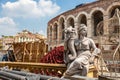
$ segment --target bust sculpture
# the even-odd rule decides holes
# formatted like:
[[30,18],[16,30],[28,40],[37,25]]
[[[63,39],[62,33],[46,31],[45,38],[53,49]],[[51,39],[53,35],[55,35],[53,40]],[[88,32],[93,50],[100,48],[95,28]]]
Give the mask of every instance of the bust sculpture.
[[[77,30],[78,30],[76,34],[76,29],[71,27],[67,27],[69,28],[65,29],[65,32],[67,36],[67,38],[65,40],[65,54],[64,52],[65,56],[64,55],[65,60],[64,58],[66,65],[67,63],[67,69],[64,74],[62,78],[66,77],[67,76],[71,76],[75,75],[86,76],[89,70],[89,63],[90,59],[92,56],[96,56],[98,53],[98,49],[95,44],[93,40],[87,37],[87,26],[84,24],[80,24],[80,25]],[[77,34],[78,38],[73,36],[76,36]]]

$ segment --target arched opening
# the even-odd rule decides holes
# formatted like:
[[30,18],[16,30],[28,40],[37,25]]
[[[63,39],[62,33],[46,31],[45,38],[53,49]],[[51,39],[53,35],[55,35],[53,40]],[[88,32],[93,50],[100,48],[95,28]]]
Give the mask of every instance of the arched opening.
[[120,4],[119,6],[115,6],[111,8],[109,12],[109,16],[110,18],[113,17],[114,13],[115,13],[115,9],[117,9],[117,7],[120,11]]
[[58,33],[58,28],[57,30],[58,26],[57,23],[55,23],[54,28],[54,40],[57,40],[58,36],[57,37]]
[[119,21],[116,19],[117,15],[115,14],[118,14],[116,10],[117,8],[119,11],[119,16],[120,14],[120,4],[119,6],[117,5],[118,6],[113,6],[109,11],[109,18],[112,18],[110,20],[112,21],[109,21],[109,33],[111,34],[115,33],[119,33],[119,27],[120,29]]
[[60,40],[64,40],[65,36],[64,35],[65,23],[65,21],[62,17],[60,20]]
[[87,25],[87,19],[85,15],[80,15],[78,19],[79,24],[83,24]]
[[50,52],[52,49],[52,47],[50,47]]
[[[93,24],[93,35],[96,36],[97,36],[97,30],[98,32],[97,27],[97,26],[102,20],[103,22],[103,13],[100,11],[96,11],[92,14]],[[101,29],[103,32],[103,27]]]
[[[50,40],[50,26],[48,26],[47,29],[47,39],[49,43]],[[27,39],[28,39],[28,38],[27,37]]]
[[50,33],[49,31],[50,35],[50,44],[52,40],[52,26],[50,26]]
[[67,22],[68,27],[71,26],[74,28],[74,19],[73,18],[69,18]]

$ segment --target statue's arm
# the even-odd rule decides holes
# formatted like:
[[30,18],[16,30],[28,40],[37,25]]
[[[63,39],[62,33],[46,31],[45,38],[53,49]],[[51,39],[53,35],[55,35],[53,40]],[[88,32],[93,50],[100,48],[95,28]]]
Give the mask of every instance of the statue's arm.
[[93,40],[91,38],[90,41],[91,45],[90,43],[92,49],[93,49],[92,55],[94,56],[98,56],[99,52],[100,54],[100,49],[96,47],[96,46]]

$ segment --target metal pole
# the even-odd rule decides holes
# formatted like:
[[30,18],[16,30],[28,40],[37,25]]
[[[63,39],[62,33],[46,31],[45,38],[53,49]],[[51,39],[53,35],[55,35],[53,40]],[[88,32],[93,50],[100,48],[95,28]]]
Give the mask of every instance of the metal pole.
[[11,79],[20,80],[27,80],[26,77],[20,75],[14,74],[8,72],[2,71],[0,71],[0,75]]

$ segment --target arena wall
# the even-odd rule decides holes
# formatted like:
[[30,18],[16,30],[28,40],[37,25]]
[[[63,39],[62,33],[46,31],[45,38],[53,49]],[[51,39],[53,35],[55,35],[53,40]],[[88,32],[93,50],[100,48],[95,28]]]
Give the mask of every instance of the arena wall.
[[93,38],[97,44],[98,42],[97,37],[98,35],[96,31],[98,23],[99,24],[102,20],[103,22],[103,28],[101,29],[102,31],[102,35],[104,34],[108,34],[109,30],[108,26],[109,22],[108,24],[108,19],[112,17],[114,13],[116,8],[118,8],[120,11],[120,0],[98,0],[100,1],[96,1],[91,3],[87,3],[83,5],[78,7],[65,12],[55,17],[48,22],[47,32],[47,36],[48,40],[47,38],[48,45],[49,47],[48,48],[49,50],[57,46],[63,45],[64,40],[65,36],[63,33],[63,30],[67,27],[72,26],[77,29],[79,26],[79,24],[83,24],[82,23],[87,25],[88,29],[88,35],[86,36]]

